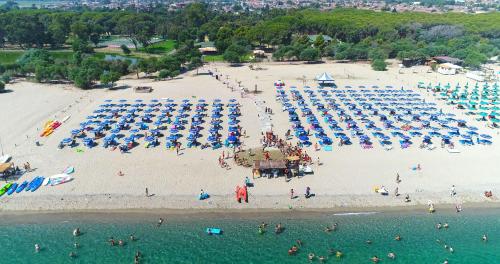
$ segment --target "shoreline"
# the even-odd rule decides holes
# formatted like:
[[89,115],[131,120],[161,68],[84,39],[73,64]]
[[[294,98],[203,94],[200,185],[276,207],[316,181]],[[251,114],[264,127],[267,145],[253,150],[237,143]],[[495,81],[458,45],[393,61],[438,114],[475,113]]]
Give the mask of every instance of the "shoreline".
[[455,211],[455,207],[458,203],[465,209],[500,208],[500,201],[464,194],[452,198],[436,193],[420,193],[411,195],[412,202],[404,203],[402,197],[392,197],[373,195],[323,195],[306,199],[301,197],[291,200],[285,195],[262,195],[249,197],[249,203],[237,203],[231,195],[214,195],[208,200],[200,201],[188,195],[160,196],[147,197],[116,194],[59,196],[49,195],[17,197],[4,199],[0,210],[1,214],[60,213],[141,213],[156,214],[160,212],[171,214],[187,215],[201,213],[227,214],[238,213],[274,213],[297,212],[332,212],[336,213],[361,212],[426,212],[428,207],[427,202],[432,201],[438,211]]

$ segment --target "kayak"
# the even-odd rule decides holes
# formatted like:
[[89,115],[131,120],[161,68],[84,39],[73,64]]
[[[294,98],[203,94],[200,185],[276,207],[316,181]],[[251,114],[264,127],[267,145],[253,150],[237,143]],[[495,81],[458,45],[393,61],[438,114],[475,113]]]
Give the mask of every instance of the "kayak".
[[8,183],[1,188],[3,189],[0,189],[0,196],[1,196],[7,192],[10,187],[11,187],[12,183]]
[[212,235],[221,235],[223,231],[219,228],[207,228],[206,231],[207,234]]
[[22,191],[27,187],[28,183],[28,181],[24,181],[22,184],[17,187],[16,192],[16,193],[20,193]]
[[8,189],[7,193],[8,195],[12,195],[17,188],[18,187],[18,183],[13,183],[11,187]]
[[33,192],[37,190],[42,184],[44,180],[44,177],[39,177],[31,187],[31,192]]
[[32,187],[33,187],[35,183],[38,179],[39,178],[41,177],[39,176],[36,177],[30,182],[29,183],[25,189],[26,192],[30,191]]

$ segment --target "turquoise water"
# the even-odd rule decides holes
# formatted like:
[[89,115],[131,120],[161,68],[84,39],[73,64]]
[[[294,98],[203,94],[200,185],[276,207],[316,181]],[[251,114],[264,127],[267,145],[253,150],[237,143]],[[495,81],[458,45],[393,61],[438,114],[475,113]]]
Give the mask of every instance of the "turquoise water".
[[[451,263],[500,263],[500,209],[483,210],[471,210],[460,213],[437,213],[432,215],[423,213],[380,213],[368,215],[336,215],[329,213],[254,214],[169,216],[165,213],[166,222],[159,228],[154,224],[160,215],[116,215],[112,214],[94,215],[32,215],[4,216],[0,217],[0,263],[133,263],[135,251],[139,250],[143,253],[142,263],[308,263],[307,254],[312,251],[317,255],[328,256],[328,248],[341,249],[345,256],[339,260],[332,255],[325,263],[371,263],[369,258],[375,254],[382,258],[381,263],[442,263],[446,258]],[[225,232],[222,236],[208,236],[204,232],[206,226],[221,227]],[[297,239],[302,239],[303,245],[296,256],[288,256],[287,251]],[[268,232],[262,235],[257,234],[257,226],[262,220],[270,224]],[[123,247],[109,245],[107,241],[112,235],[116,240],[123,239],[127,242]],[[281,235],[274,234],[272,227],[279,221],[286,227]],[[338,223],[338,231],[329,233],[324,233],[324,227],[333,223]],[[454,248],[453,255],[437,242],[438,238]],[[434,227],[437,222],[449,223],[450,228],[438,230]],[[72,229],[79,226],[83,233],[80,237],[73,238]],[[396,260],[389,260],[386,256],[391,250],[397,254]],[[38,253],[34,252],[34,243],[41,244],[42,250]],[[490,240],[486,243],[481,242],[481,237],[486,232]],[[133,234],[139,239],[134,242],[128,241],[129,234]],[[67,255],[73,250],[78,256],[72,259]],[[393,240],[396,234],[403,236],[401,241]],[[370,246],[364,242],[368,239],[374,241]],[[76,241],[81,245],[78,249],[73,248]]]

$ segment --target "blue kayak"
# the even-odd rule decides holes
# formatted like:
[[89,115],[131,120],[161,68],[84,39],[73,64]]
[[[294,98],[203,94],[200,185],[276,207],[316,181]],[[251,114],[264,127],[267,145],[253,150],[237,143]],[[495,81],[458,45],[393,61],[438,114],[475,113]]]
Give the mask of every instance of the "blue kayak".
[[42,184],[44,180],[44,177],[38,177],[38,178],[35,182],[31,187],[31,192],[33,192],[37,190]]
[[206,231],[207,234],[212,235],[220,235],[224,232],[219,228],[207,228]]
[[18,185],[19,184],[16,183],[12,184],[12,186],[8,189],[7,194],[9,195],[13,194],[16,189],[17,189]]
[[28,181],[24,181],[22,184],[17,187],[16,192],[16,193],[20,193],[22,191],[27,187],[28,183]]
[[38,179],[40,177],[38,176],[34,178],[28,185],[25,189],[26,192],[30,191],[32,187]]

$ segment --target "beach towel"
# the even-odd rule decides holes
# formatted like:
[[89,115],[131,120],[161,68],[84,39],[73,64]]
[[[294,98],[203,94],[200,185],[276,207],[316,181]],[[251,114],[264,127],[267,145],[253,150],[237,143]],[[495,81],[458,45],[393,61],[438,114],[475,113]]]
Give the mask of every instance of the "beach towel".
[[78,153],[82,153],[85,151],[83,149],[77,148],[76,151]]
[[331,145],[326,145],[323,147],[324,151],[332,151],[333,149]]

